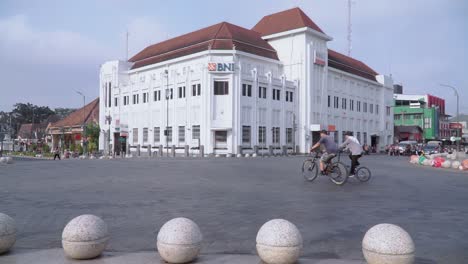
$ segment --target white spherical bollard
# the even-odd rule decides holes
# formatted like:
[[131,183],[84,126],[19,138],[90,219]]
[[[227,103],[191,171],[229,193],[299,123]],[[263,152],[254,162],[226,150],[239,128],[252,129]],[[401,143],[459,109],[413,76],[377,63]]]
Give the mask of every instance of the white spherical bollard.
[[242,156],[242,154],[237,154],[237,158],[241,158]]
[[362,248],[364,256],[368,264],[380,264],[384,263],[393,264],[410,264],[414,263],[414,256],[415,248],[414,243],[410,235],[403,229],[397,225],[389,224],[378,224],[367,231],[362,242]]
[[7,161],[6,157],[0,157],[0,164],[6,164],[7,162]]
[[80,215],[69,222],[65,227],[62,234],[62,245],[66,255],[71,258],[76,259],[90,259],[99,256],[104,250],[109,239],[109,235],[106,223],[99,217],[92,215]]
[[0,254],[7,252],[14,244],[16,240],[16,227],[14,219],[7,215],[2,213],[0,213]]
[[215,158],[219,158],[220,156],[221,155],[217,154],[216,153]]
[[443,162],[442,165],[443,168],[450,168],[451,166],[451,161],[447,160]]
[[263,261],[268,264],[288,264],[295,263],[298,259],[300,255],[303,243],[301,234],[295,225],[288,221],[283,219],[273,219],[263,225],[258,232],[256,239],[256,246],[258,254]]
[[453,161],[452,164],[452,168],[457,169],[458,169],[461,164],[459,161]]
[[250,157],[250,154],[246,153],[248,154],[245,154],[246,159],[247,158]]
[[181,217],[182,218],[175,218],[165,223],[161,228],[157,236],[157,249],[162,259],[170,263],[186,263],[196,259],[201,249],[201,245],[203,238],[199,228],[196,223],[189,219]]
[[7,158],[6,156],[6,163],[9,164],[13,164],[14,163],[14,159],[13,158],[8,156]]
[[257,157],[257,155],[258,154],[254,153],[253,152],[252,157],[256,158],[254,157]]

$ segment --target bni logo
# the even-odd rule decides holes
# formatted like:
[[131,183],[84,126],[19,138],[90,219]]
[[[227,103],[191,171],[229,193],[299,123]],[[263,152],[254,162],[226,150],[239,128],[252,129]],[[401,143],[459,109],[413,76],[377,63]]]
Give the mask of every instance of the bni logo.
[[210,62],[209,64],[208,62],[208,71],[217,72],[233,72],[234,70],[234,63],[214,63]]

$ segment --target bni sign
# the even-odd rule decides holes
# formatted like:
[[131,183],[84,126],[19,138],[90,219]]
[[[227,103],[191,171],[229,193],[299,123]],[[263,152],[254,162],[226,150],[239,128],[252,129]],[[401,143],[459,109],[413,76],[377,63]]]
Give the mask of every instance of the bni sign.
[[209,62],[208,65],[208,71],[211,72],[234,72],[234,63],[219,63]]
[[314,64],[321,65],[321,66],[325,66],[326,64],[325,59],[325,55],[323,53],[316,50],[314,52]]

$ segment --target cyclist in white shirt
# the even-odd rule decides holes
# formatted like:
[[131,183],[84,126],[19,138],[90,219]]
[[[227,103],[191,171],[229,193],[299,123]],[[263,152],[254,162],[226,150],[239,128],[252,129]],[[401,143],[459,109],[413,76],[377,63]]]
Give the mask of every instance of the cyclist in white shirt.
[[363,149],[357,138],[355,138],[349,130],[345,134],[345,140],[340,146],[340,148],[345,148],[349,149],[351,153],[349,156],[351,160],[350,178],[351,177],[353,177],[355,173],[355,168],[361,164],[357,161],[362,157]]

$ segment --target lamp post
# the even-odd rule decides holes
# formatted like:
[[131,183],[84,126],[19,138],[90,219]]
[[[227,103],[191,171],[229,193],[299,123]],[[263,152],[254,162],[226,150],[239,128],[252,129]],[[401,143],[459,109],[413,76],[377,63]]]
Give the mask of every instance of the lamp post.
[[[444,84],[440,84],[440,86],[451,88],[454,92],[457,99],[456,114],[456,121],[458,125],[459,123],[459,96],[458,92],[456,88],[450,85]],[[460,140],[457,140],[457,151],[460,151]],[[457,137],[459,137],[462,135],[459,135],[458,130],[457,128]]]
[[82,92],[75,90],[75,92],[83,97],[83,112],[82,129],[82,135],[83,151],[83,155],[85,152],[85,146],[84,142],[85,132],[85,96]]
[[169,122],[169,116],[168,109],[169,109],[168,105],[169,99],[171,95],[171,92],[169,88],[169,78],[168,71],[166,68],[165,72],[166,80],[167,80],[166,85],[165,95],[166,101],[166,128],[165,132],[166,142],[166,149],[167,157],[169,157],[168,139],[169,133],[168,134]]

